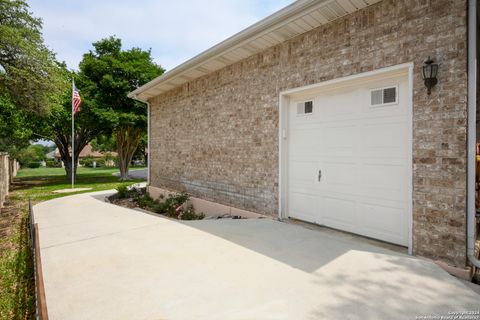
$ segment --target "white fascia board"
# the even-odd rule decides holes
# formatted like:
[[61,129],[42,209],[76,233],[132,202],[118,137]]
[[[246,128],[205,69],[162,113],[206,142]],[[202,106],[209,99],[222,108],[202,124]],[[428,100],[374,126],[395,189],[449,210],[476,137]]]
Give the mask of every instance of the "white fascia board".
[[282,9],[227,39],[201,53],[151,81],[144,85],[129,93],[128,97],[132,98],[137,97],[137,100],[141,94],[154,86],[175,76],[188,69],[196,66],[210,59],[222,54],[227,50],[232,48],[254,37],[256,38],[261,34],[265,33],[277,28],[285,23],[289,23],[291,18],[301,13],[313,5],[317,5],[328,2],[330,0],[299,0]]

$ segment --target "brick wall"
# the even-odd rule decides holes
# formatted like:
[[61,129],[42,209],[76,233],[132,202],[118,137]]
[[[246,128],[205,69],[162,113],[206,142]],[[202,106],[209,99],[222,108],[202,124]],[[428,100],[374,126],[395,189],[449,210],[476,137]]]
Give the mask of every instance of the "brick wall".
[[[377,4],[292,39],[258,54],[151,99],[152,160],[151,185],[187,191],[199,197],[270,215],[276,215],[278,206],[278,94],[283,90],[407,62],[414,62],[413,167],[413,231],[414,253],[443,260],[458,266],[465,266],[466,216],[466,111],[467,83],[466,0],[385,0]],[[428,97],[420,73],[423,62],[429,55],[439,62],[438,84],[433,91]]]

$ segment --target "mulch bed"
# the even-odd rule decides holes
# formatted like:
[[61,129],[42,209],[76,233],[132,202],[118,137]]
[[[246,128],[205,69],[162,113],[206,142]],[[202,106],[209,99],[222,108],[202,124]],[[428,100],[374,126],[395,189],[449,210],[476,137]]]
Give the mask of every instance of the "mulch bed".
[[117,205],[128,208],[133,209],[138,207],[136,203],[133,199],[128,199],[128,198],[126,199],[121,199],[111,200],[110,202]]

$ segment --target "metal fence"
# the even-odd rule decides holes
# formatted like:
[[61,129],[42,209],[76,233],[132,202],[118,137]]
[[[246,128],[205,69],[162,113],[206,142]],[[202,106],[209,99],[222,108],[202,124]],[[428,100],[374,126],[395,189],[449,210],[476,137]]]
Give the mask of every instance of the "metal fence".
[[36,320],[48,320],[48,316],[43,278],[39,240],[38,228],[38,224],[36,222],[35,224],[32,202],[29,198],[29,212],[28,214],[29,240],[33,257],[34,269],[35,290],[36,310]]

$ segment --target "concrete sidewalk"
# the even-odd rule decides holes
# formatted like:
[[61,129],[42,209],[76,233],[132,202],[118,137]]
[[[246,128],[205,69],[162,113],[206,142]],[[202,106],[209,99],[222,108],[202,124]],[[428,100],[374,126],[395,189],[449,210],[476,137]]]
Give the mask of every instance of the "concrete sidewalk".
[[245,220],[210,220],[183,222],[153,216],[103,202],[104,192],[65,197],[41,203],[34,207],[35,217],[40,229],[40,241],[47,302],[50,319],[291,319],[411,319],[421,315],[445,315],[453,311],[480,310],[480,296],[431,262],[411,257],[366,243],[358,238],[265,219]]

